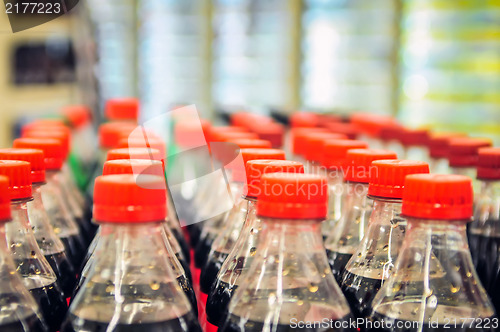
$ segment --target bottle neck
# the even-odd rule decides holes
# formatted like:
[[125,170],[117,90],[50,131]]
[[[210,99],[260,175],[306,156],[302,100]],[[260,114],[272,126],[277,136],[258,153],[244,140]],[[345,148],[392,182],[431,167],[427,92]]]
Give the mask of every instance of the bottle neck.
[[387,225],[391,224],[406,225],[406,219],[400,217],[401,213],[402,205],[402,200],[398,199],[394,199],[378,197],[371,197],[373,200],[373,206],[371,216],[369,221],[369,225],[376,224],[383,224]]
[[32,195],[33,201],[30,203],[34,209],[41,209],[45,210],[42,199],[42,187],[43,183],[33,183],[32,186]]
[[2,222],[0,225],[0,266],[5,266],[6,262],[11,261],[11,256],[7,245],[6,236],[6,231],[5,226]]
[[[261,217],[262,223],[262,243],[261,247],[266,251],[272,252],[281,251],[287,251],[292,252],[296,251],[307,252],[313,252],[324,251],[323,242],[321,232],[321,224],[318,220],[306,219],[300,219],[296,220]],[[300,243],[300,247],[296,245]]]
[[446,220],[420,219],[408,217],[408,221],[407,232],[405,240],[406,247],[425,245],[439,250],[449,250],[462,251],[470,256],[466,236],[466,229],[467,221],[461,220]]

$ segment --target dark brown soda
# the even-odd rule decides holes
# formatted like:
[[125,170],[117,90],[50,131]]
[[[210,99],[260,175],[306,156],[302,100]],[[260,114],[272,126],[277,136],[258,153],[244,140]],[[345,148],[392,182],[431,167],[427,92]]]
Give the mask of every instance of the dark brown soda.
[[195,267],[200,269],[204,267],[207,261],[213,242],[215,239],[215,234],[208,233],[204,238],[200,238],[200,239],[195,249],[194,255]]
[[86,252],[86,247],[83,241],[79,235],[73,235],[66,237],[61,237],[61,241],[62,241],[65,247],[67,255],[74,267],[75,266],[80,266],[85,256]]
[[363,318],[369,316],[372,301],[382,285],[382,279],[374,279],[358,275],[351,273],[347,270],[345,270],[342,279],[341,288],[351,308],[353,315],[357,318]]
[[[207,318],[208,322],[216,326],[220,326],[224,321],[228,308],[229,303],[234,293],[238,287],[238,284],[230,284],[221,279],[217,279],[212,286],[207,298],[206,309]],[[235,274],[241,275],[241,270],[246,260],[254,259],[251,257],[239,257],[236,262],[236,266],[233,272],[232,280],[234,280]],[[247,260],[247,267],[252,263]]]
[[53,254],[45,255],[46,260],[48,261],[57,277],[60,286],[66,298],[71,297],[76,283],[76,279],[77,275],[73,266],[69,260],[64,252],[61,252]]
[[68,307],[63,293],[57,284],[50,284],[42,287],[29,290],[39,305],[41,312],[48,326],[50,331],[58,331],[66,315]]
[[191,284],[192,282],[192,276],[190,268],[190,266],[187,260],[182,257],[180,253],[177,253],[175,254],[181,265],[184,271],[186,276],[190,282]]
[[339,283],[340,284],[342,280],[342,274],[344,271],[346,266],[352,255],[353,254],[342,253],[331,251],[327,248],[326,252],[329,264],[331,268],[333,274],[338,284]]
[[47,332],[48,330],[47,328],[40,320],[35,314],[17,321],[5,324],[0,324],[0,331],[3,332]]
[[217,275],[222,265],[226,259],[229,253],[217,252],[219,251],[214,251],[213,255],[209,257],[209,258],[206,264],[203,268],[201,272],[200,279],[200,289],[203,293],[208,294],[212,286],[215,282],[217,278]]
[[[112,331],[115,332],[176,332],[180,331],[201,332],[201,329],[196,319],[193,314],[189,313],[179,318],[172,319],[167,321],[157,322],[151,322],[135,324],[118,324],[114,325]],[[61,329],[61,332],[86,332],[90,331],[95,332],[108,332],[109,323],[86,320],[70,314],[70,317]]]
[[[478,236],[477,251],[476,270],[480,279],[486,290],[490,290],[492,288],[495,277],[498,272],[499,267],[498,263],[500,258],[500,237],[496,236],[488,236],[482,235]],[[494,295],[489,292],[490,296]]]

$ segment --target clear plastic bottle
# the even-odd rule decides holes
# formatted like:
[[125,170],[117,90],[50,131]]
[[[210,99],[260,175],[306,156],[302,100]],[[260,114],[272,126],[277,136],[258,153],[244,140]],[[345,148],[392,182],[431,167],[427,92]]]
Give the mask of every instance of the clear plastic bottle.
[[481,183],[481,190],[476,202],[473,222],[469,226],[468,230],[469,240],[469,244],[478,275],[481,281],[491,298],[497,312],[500,310],[500,296],[498,292],[498,285],[500,285],[500,148],[480,148],[478,154],[478,159],[477,178]]
[[7,244],[9,248],[17,270],[25,286],[33,296],[39,305],[44,318],[51,331],[57,331],[67,311],[67,304],[62,290],[58,282],[57,277],[38,245],[29,222],[27,203],[32,199],[31,176],[30,164],[24,161],[4,160],[0,162],[0,174],[9,177],[9,187],[11,199],[11,207],[12,221],[5,225]]
[[375,170],[371,165],[372,161],[386,159],[397,159],[396,153],[387,150],[367,149],[351,149],[347,153],[344,169],[346,197],[340,219],[330,233],[325,241],[325,245],[327,254],[332,271],[338,283],[340,283],[342,274],[347,263],[357,248],[365,234],[372,209],[373,201],[367,197],[370,174]]
[[331,141],[330,139],[325,141],[322,147],[322,165],[325,169],[329,184],[329,196],[328,217],[322,224],[322,235],[325,240],[337,223],[341,218],[342,210],[346,196],[346,192],[344,182],[344,176],[342,168],[346,162],[346,156],[348,151],[352,149],[363,149],[368,148],[367,143],[357,140],[336,139]]
[[371,173],[368,194],[373,200],[373,210],[370,217],[367,230],[357,249],[348,262],[342,275],[340,286],[356,318],[363,318],[367,316],[373,299],[381,286],[390,275],[392,271],[406,231],[406,219],[400,216],[401,212],[401,202],[405,177],[410,174],[429,173],[429,167],[427,163],[419,161],[401,160],[377,160],[372,163],[373,170]]
[[9,178],[0,175],[0,331],[33,332],[44,332],[49,331],[40,312],[38,305],[33,297],[25,287],[20,277],[16,271],[16,267],[13,261],[6,241],[5,224],[11,220],[10,205]]
[[308,132],[304,139],[305,139],[304,146],[305,149],[304,156],[306,160],[306,173],[312,174],[325,175],[325,170],[322,166],[321,161],[324,155],[323,149],[323,145],[326,140],[334,140],[332,139],[341,140],[347,140],[347,136],[342,134],[337,134],[329,132]]
[[[460,331],[494,330],[493,324],[498,324],[493,307],[481,283],[473,266],[466,238],[466,226],[472,215],[473,195],[471,179],[461,175],[415,174],[406,177],[403,195],[402,214],[408,221],[407,231],[392,273],[374,299],[369,320],[393,324],[391,329],[386,325],[384,330],[395,330],[416,331],[445,330],[447,326],[456,327]],[[462,325],[463,319],[469,319],[466,325]]]
[[65,295],[67,300],[71,297],[75,284],[77,272],[68,257],[63,243],[55,233],[42,201],[41,194],[41,188],[45,183],[45,165],[43,151],[34,149],[21,149],[11,148],[9,149],[0,149],[0,159],[7,160],[19,160],[29,162],[31,167],[32,195],[33,199],[27,203],[29,222],[31,226],[38,245],[57,277],[59,283]]
[[239,235],[243,225],[247,211],[247,201],[240,196],[245,192],[246,173],[243,168],[249,160],[266,159],[285,160],[285,153],[283,150],[262,148],[246,148],[239,151],[243,160],[242,170],[237,166],[229,166],[232,170],[232,179],[231,183],[233,195],[237,195],[233,207],[222,221],[219,231],[210,235],[212,239],[209,251],[204,258],[204,263],[200,271],[200,277],[199,281],[200,289],[200,316],[202,323],[205,319],[205,305],[207,301],[208,294],[213,284],[216,280],[219,269],[231,250]]
[[225,331],[283,331],[292,329],[294,324],[307,321],[311,322],[327,320],[331,325],[329,330],[336,331],[335,325],[352,317],[348,305],[330,271],[322,242],[320,223],[327,215],[328,189],[327,178],[309,174],[274,173],[262,175],[257,205],[257,217],[262,218],[262,230],[259,236],[259,246],[247,273],[240,280],[240,286],[235,292],[229,304],[228,314],[220,330]]
[[52,226],[56,234],[64,244],[67,255],[74,267],[79,267],[86,252],[86,246],[79,228],[75,220],[68,210],[67,206],[64,202],[64,195],[61,186],[59,173],[63,163],[64,152],[60,141],[54,139],[34,138],[19,138],[14,141],[13,148],[30,148],[43,150],[44,154],[46,170],[46,179],[47,183],[41,189],[43,203],[49,217]]
[[201,331],[189,300],[181,288],[170,264],[163,234],[163,224],[166,217],[166,190],[164,178],[147,174],[137,177],[131,174],[104,175],[97,178],[94,193],[94,219],[101,224],[100,243],[96,248],[94,265],[70,307],[69,313],[61,331]]
[[491,147],[492,143],[490,139],[466,137],[458,137],[449,139],[449,151],[448,159],[452,174],[457,174],[467,176],[473,179],[473,184],[474,194],[478,196],[480,189],[480,184],[476,177],[476,170],[478,158],[478,150],[483,147]]
[[[227,310],[228,305],[234,291],[238,288],[241,275],[247,272],[250,265],[256,253],[258,246],[258,236],[259,232],[262,227],[260,219],[256,217],[255,212],[256,201],[259,193],[259,187],[260,179],[263,174],[281,172],[300,173],[304,173],[304,167],[302,163],[296,161],[278,160],[262,160],[251,160],[246,163],[247,183],[247,192],[240,210],[243,215],[241,216],[244,221],[241,232],[236,228],[230,235],[236,236],[239,232],[239,235],[236,240],[232,239],[226,242],[226,246],[220,249],[215,249],[218,253],[216,257],[224,257],[225,259],[217,262],[221,265],[214,281],[211,281],[211,287],[206,301],[207,323],[207,331],[216,330],[218,326],[222,323]],[[222,253],[229,251],[227,257]]]

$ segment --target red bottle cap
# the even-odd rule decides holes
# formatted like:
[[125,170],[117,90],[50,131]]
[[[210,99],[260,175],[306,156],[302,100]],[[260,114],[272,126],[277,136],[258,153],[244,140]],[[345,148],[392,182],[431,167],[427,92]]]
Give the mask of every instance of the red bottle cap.
[[292,144],[292,150],[294,154],[299,155],[303,155],[306,150],[306,137],[309,133],[314,132],[328,132],[328,130],[324,128],[314,127],[316,128],[308,128],[301,127],[297,128],[292,128],[291,132]]
[[245,149],[241,149],[240,152],[243,160],[244,168],[236,167],[232,163],[228,164],[228,168],[232,169],[232,173],[233,181],[238,182],[246,183],[246,172],[245,168],[248,161],[253,160],[267,159],[278,160],[285,160],[285,151],[277,149],[259,148],[249,148]]
[[490,148],[480,148],[478,151],[478,159],[477,178],[485,180],[500,180],[500,147],[492,147]]
[[323,145],[323,156],[322,165],[332,170],[341,170],[346,163],[347,152],[352,149],[368,149],[368,144],[363,141],[357,140],[335,139],[337,140],[326,140]]
[[167,211],[166,204],[166,189],[164,177],[149,175],[145,175],[137,177],[131,174],[118,174],[112,175],[100,176],[96,178],[94,190],[94,202],[93,215],[96,220],[101,223],[145,223],[165,220]]
[[387,159],[396,159],[397,157],[396,153],[388,150],[370,149],[352,149],[347,152],[346,158],[346,162],[343,167],[345,180],[347,181],[365,183],[369,183],[370,179],[370,175],[373,170],[371,165],[373,161]]
[[346,135],[349,139],[356,139],[356,138],[359,133],[355,126],[351,125],[353,124],[338,122],[329,122],[324,125],[325,128],[334,133]]
[[390,126],[397,125],[397,123],[395,119],[391,117],[387,116],[369,113],[357,113],[351,115],[351,123],[360,131],[372,137],[380,137],[380,133],[383,128]]
[[0,149],[0,160],[16,160],[25,161],[30,163],[31,171],[31,177],[32,183],[45,183],[45,166],[44,155],[43,150],[37,149],[6,148],[4,149]]
[[108,119],[113,120],[131,120],[137,122],[139,114],[139,100],[135,98],[117,98],[113,99],[109,99],[106,103],[105,108],[105,115]]
[[152,137],[148,137],[147,140],[143,138],[121,138],[117,147],[120,148],[150,148],[158,150],[162,156],[166,156],[166,147],[164,142],[160,139]]
[[257,203],[257,215],[264,217],[287,219],[313,219],[324,220],[327,214],[328,188],[327,179],[321,176],[310,174],[276,173],[265,174],[261,177],[260,192]]
[[22,126],[21,131],[21,135],[24,135],[24,132],[37,129],[52,129],[69,130],[69,129],[66,125],[63,120],[59,119],[40,119],[26,124]]
[[254,133],[248,132],[214,132],[212,136],[213,140],[211,141],[226,142],[236,139],[258,139],[258,135]]
[[390,124],[388,125],[382,126],[379,131],[379,133],[378,137],[383,140],[386,141],[401,141],[401,137],[403,136],[405,129],[404,127],[398,124]]
[[47,138],[56,139],[61,141],[64,153],[65,159],[66,159],[70,151],[70,132],[62,131],[50,129],[38,129],[36,130],[31,130],[24,133],[22,137],[39,138]]
[[176,144],[180,146],[188,148],[202,146],[206,145],[207,139],[209,134],[211,130],[211,126],[209,122],[205,120],[196,121],[188,120],[181,120],[175,124],[174,129],[174,135]]
[[271,142],[267,140],[255,139],[248,139],[242,138],[244,139],[229,139],[228,142],[236,144],[240,149],[253,148],[271,148]]
[[451,139],[454,138],[464,137],[467,136],[463,133],[457,133],[450,132],[446,133],[430,133],[428,143],[429,152],[431,157],[436,159],[443,158],[447,158],[449,155],[449,144]]
[[449,144],[449,165],[452,167],[476,167],[478,159],[478,152],[479,148],[486,147],[490,147],[492,144],[491,140],[482,138],[461,137],[459,138],[454,138],[450,139]]
[[347,141],[347,136],[343,134],[338,134],[327,132],[326,133],[320,132],[310,132],[305,136],[305,140],[304,149],[305,147],[304,155],[307,161],[320,161],[323,156],[323,146],[325,141],[333,139],[346,139]]
[[280,124],[276,123],[257,123],[250,126],[251,131],[257,134],[260,139],[267,140],[271,142],[273,148],[280,148],[283,146],[283,142],[285,130],[284,126]]
[[9,185],[9,178],[5,176],[0,176],[0,222],[5,222],[10,220],[11,218],[10,198]]
[[11,160],[0,160],[0,174],[9,178],[9,183],[10,199],[13,200],[30,198],[32,195],[32,191],[31,170],[30,163],[25,161]]
[[101,148],[106,149],[116,148],[118,145],[120,140],[125,135],[130,134],[138,126],[134,124],[129,122],[110,122],[99,125],[99,143]]
[[263,115],[247,112],[236,112],[231,115],[230,121],[231,125],[235,126],[239,126],[243,127],[248,128],[250,127],[252,123],[256,123],[263,124],[271,123],[274,121],[270,117]]
[[74,128],[78,128],[83,127],[90,123],[92,120],[92,111],[87,106],[83,105],[70,105],[62,108],[61,112],[67,120],[70,125]]
[[21,148],[38,149],[43,151],[44,155],[45,166],[46,170],[60,170],[64,162],[64,149],[62,144],[60,140],[48,138],[19,138],[14,140],[13,145],[14,148]]
[[428,132],[427,130],[423,129],[413,129],[405,128],[401,133],[400,140],[403,145],[408,147],[409,146],[424,146],[428,144],[429,137]]
[[209,131],[208,140],[211,141],[216,141],[218,136],[222,133],[227,132],[249,132],[246,128],[238,126],[218,126],[216,127],[212,126]]
[[250,160],[246,163],[247,185],[247,197],[255,198],[259,196],[260,192],[260,179],[263,174],[283,172],[286,173],[304,173],[304,167],[302,163],[296,161],[282,160],[271,160],[264,159],[260,160]]
[[108,151],[106,160],[127,159],[143,159],[156,160],[160,161],[165,158],[161,154],[159,150],[151,148],[121,148],[117,149],[113,149]]
[[415,174],[406,176],[405,187],[403,193],[402,214],[411,217],[426,219],[455,220],[470,220],[472,215],[473,195],[472,183],[471,179],[465,176],[459,175],[427,174]]
[[103,175],[122,174],[132,174],[139,175],[144,174],[155,175],[165,177],[163,163],[157,160],[141,159],[117,159],[115,160],[109,160],[104,163],[103,171]]
[[424,173],[429,173],[429,166],[427,163],[419,161],[403,160],[377,160],[372,162],[372,171],[370,175],[370,180],[369,184],[368,195],[380,197],[401,199],[403,194],[404,183],[406,175]]
[[305,127],[314,127],[318,126],[319,123],[317,114],[309,112],[295,112],[297,113],[293,113],[290,117],[290,125],[292,128]]

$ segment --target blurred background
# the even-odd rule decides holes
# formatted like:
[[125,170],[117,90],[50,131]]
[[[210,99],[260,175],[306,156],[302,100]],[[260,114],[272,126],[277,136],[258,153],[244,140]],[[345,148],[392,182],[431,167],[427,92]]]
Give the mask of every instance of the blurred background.
[[357,111],[394,115],[406,126],[463,131],[493,138],[498,145],[500,137],[500,0],[137,0],[83,0],[70,13],[40,26],[13,34],[5,10],[0,12],[0,146],[7,146],[20,123],[30,118],[57,112],[63,105],[81,103],[92,106],[97,119],[101,118],[104,101],[113,97],[138,97],[141,101],[141,119],[147,120],[178,104],[195,104],[202,117],[214,119],[218,114],[242,110],[265,114],[270,112],[289,114],[298,110],[346,114]]

